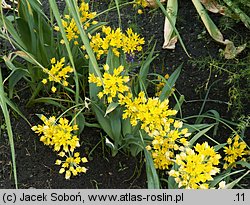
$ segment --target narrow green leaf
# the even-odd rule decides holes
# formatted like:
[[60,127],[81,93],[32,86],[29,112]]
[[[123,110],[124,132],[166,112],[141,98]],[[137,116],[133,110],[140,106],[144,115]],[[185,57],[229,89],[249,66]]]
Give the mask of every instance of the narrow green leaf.
[[231,189],[237,184],[246,176],[250,173],[250,171],[249,169],[246,173],[237,179],[228,184],[226,184],[225,189]]
[[182,63],[171,75],[167,81],[165,81],[166,83],[162,90],[162,91],[159,98],[162,102],[163,100],[168,98],[174,85],[178,78],[180,74],[182,66]]
[[214,180],[210,183],[210,187],[212,188],[214,187],[220,182],[224,179],[232,175],[238,174],[239,173],[244,171],[246,170],[238,170],[234,172],[230,172],[231,170],[232,169],[228,169],[226,172],[222,173],[214,178]]
[[214,149],[216,152],[219,151],[219,150],[227,145],[227,143],[223,143],[223,144],[216,145],[215,144]]
[[4,117],[5,122],[6,124],[9,141],[11,152],[11,156],[13,169],[13,173],[15,182],[16,190],[18,187],[17,170],[15,156],[15,151],[13,135],[12,129],[9,112],[7,106],[5,94],[3,84],[2,78],[2,74],[1,67],[0,68],[0,106],[2,110]]
[[150,66],[150,65],[152,62],[156,57],[157,56],[153,57],[153,56],[156,44],[157,43],[155,43],[149,54],[146,59],[141,66],[138,77],[139,79],[140,85],[140,89],[145,91],[147,87],[147,78]]
[[211,125],[211,126],[200,131],[194,136],[193,136],[191,140],[189,142],[191,147],[200,137],[201,137],[211,129],[214,125]]

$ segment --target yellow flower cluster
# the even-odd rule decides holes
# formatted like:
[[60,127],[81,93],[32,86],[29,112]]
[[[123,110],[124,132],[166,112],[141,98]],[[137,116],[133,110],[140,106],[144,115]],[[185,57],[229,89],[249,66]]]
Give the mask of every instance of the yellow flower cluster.
[[59,152],[59,157],[66,157],[66,161],[57,160],[56,162],[57,166],[62,164],[62,167],[59,173],[64,173],[66,168],[69,169],[66,171],[65,178],[69,179],[72,173],[74,176],[82,172],[86,172],[86,168],[79,166],[80,162],[86,163],[88,159],[84,158],[80,159],[79,153],[74,153],[75,149],[80,146],[79,139],[77,136],[72,134],[72,132],[78,130],[78,125],[70,126],[68,120],[64,118],[60,118],[58,123],[56,123],[56,118],[53,116],[48,119],[43,115],[40,117],[44,124],[43,125],[33,126],[32,130],[39,135],[41,135],[40,139],[45,145],[53,147],[54,151]]
[[235,166],[237,165],[233,164],[239,160],[245,161],[246,160],[245,156],[250,156],[250,151],[248,148],[247,150],[247,145],[244,141],[240,142],[239,143],[240,138],[239,135],[237,135],[233,138],[235,139],[229,138],[227,141],[228,145],[229,146],[224,148],[224,151],[226,155],[224,158],[225,162],[223,168],[226,169],[231,166],[233,167],[237,167]]
[[173,125],[171,129],[168,133],[167,132],[165,137],[163,136],[155,136],[152,142],[152,146],[148,145],[146,148],[151,151],[152,156],[154,163],[156,169],[160,169],[162,170],[169,169],[169,165],[170,166],[174,164],[175,152],[178,151],[182,150],[190,144],[187,140],[187,138],[190,134],[187,128],[182,128],[183,123],[180,121],[176,120],[173,124]]
[[[64,86],[68,86],[68,83],[66,79],[70,76],[68,74],[73,72],[73,68],[68,65],[69,66],[64,67],[65,59],[64,57],[59,60],[61,61],[56,61],[55,57],[50,60],[52,65],[50,69],[44,69],[43,71],[48,74],[48,81],[47,79],[43,79],[42,82],[43,83],[45,84],[49,81],[53,82],[60,83]],[[52,92],[56,92],[57,88],[53,86],[52,89],[51,87]]]
[[66,155],[65,152],[61,152],[58,154],[61,158],[62,157],[66,156],[66,158],[66,160],[64,161],[57,159],[55,163],[57,165],[61,165],[62,168],[59,171],[60,175],[61,174],[65,173],[65,178],[68,179],[72,176],[71,175],[75,176],[79,174],[80,173],[86,173],[87,169],[86,168],[82,166],[81,168],[80,164],[81,162],[84,163],[88,162],[87,158],[86,157],[80,158],[80,153],[78,152],[74,153],[74,155],[72,156],[67,156]]
[[122,33],[121,29],[117,28],[116,30],[112,30],[111,27],[102,26],[102,33],[105,35],[102,38],[100,32],[93,36],[89,36],[91,40],[90,45],[96,54],[97,59],[100,59],[103,54],[107,54],[110,47],[116,56],[120,56],[120,49],[122,49],[126,54],[133,55],[135,51],[141,51],[142,49],[142,45],[145,43],[144,38],[140,38],[138,34],[133,32],[131,28],[127,28],[126,34]]
[[[62,18],[62,23],[65,30],[68,41],[72,41],[73,40],[75,45],[78,45],[78,40],[80,32],[79,31],[76,25],[76,23],[74,19],[69,15],[65,15],[64,18],[63,20]],[[80,5],[79,8],[79,10],[81,22],[83,25],[83,27],[86,31],[90,26],[90,24],[97,24],[98,22],[91,19],[94,19],[96,15],[96,12],[90,12],[89,9],[89,4],[83,1]],[[60,31],[60,29],[57,25],[53,28],[57,31]],[[63,39],[62,41],[61,39],[61,43],[64,43]]]
[[165,136],[170,130],[170,125],[174,120],[170,116],[176,115],[177,111],[169,109],[169,100],[167,99],[161,102],[158,98],[146,98],[144,92],[140,92],[138,96],[134,99],[132,99],[132,95],[128,94],[127,96],[119,95],[119,104],[124,105],[126,109],[124,110],[123,119],[130,118],[130,123],[131,121],[132,126],[136,126],[139,121],[141,124],[141,128],[146,131],[148,135],[152,137],[159,136]]
[[96,77],[94,74],[90,74],[89,77],[89,83],[95,83],[98,87],[103,86],[103,91],[99,92],[97,96],[101,99],[105,94],[107,97],[108,103],[110,103],[114,101],[113,98],[116,98],[118,94],[121,94],[128,91],[129,89],[129,87],[125,84],[129,81],[129,77],[127,76],[122,76],[121,73],[123,72],[124,68],[123,66],[119,66],[119,67],[114,69],[112,74],[109,73],[109,67],[107,64],[103,66],[105,71],[101,80],[100,77]]
[[220,169],[215,166],[219,164],[220,155],[215,152],[214,148],[209,146],[207,142],[202,143],[204,144],[196,144],[194,150],[190,148],[185,148],[181,153],[176,155],[175,163],[179,166],[178,171],[172,169],[169,173],[169,175],[175,178],[176,183],[178,183],[179,188],[194,189],[209,189],[209,181],[213,180],[213,176],[220,172]]

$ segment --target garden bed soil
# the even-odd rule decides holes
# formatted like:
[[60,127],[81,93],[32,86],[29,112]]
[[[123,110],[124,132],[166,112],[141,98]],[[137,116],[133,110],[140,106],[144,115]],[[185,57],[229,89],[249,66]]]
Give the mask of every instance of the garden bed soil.
[[[135,158],[124,153],[120,152],[114,157],[112,157],[108,148],[104,146],[101,137],[102,131],[92,128],[86,128],[80,137],[81,145],[80,152],[87,156],[91,152],[87,166],[88,170],[86,174],[82,174],[69,180],[65,180],[64,175],[58,174],[59,166],[55,165],[56,154],[52,152],[50,148],[46,147],[39,141],[39,137],[32,132],[28,124],[22,119],[13,113],[12,118],[17,165],[18,183],[19,188],[73,188],[77,189],[82,188],[146,188],[146,175],[143,158],[139,156]],[[124,30],[131,25],[140,34],[145,37],[146,42],[152,38],[157,39],[156,51],[159,51],[159,55],[153,64],[153,69],[159,73],[172,73],[179,65],[183,63],[182,72],[176,84],[176,90],[185,96],[185,100],[193,102],[183,104],[183,116],[189,116],[198,114],[202,103],[200,100],[203,99],[207,91],[206,86],[218,79],[218,83],[212,87],[209,95],[209,99],[225,102],[228,102],[228,87],[225,85],[226,75],[211,74],[209,68],[200,68],[195,64],[190,62],[190,57],[189,59],[178,42],[175,50],[162,50],[164,17],[160,10],[150,12],[147,8],[142,15],[135,15],[136,11],[130,6],[121,9],[122,25]],[[223,49],[223,46],[213,41],[207,33],[204,34],[204,27],[191,1],[180,1],[177,26],[185,44],[193,60],[210,56],[212,58],[218,58],[219,54],[219,49]],[[2,131],[0,138],[0,188],[14,188],[14,182],[11,172],[11,159],[9,145],[6,131]],[[41,122],[35,114],[49,114],[54,113],[54,109],[39,107],[44,105],[37,105],[29,109],[25,105],[30,95],[29,90],[16,93],[14,100],[18,106],[33,126]],[[211,109],[217,110],[223,118],[231,119],[231,112],[227,110],[227,105],[223,103],[208,102],[205,107],[204,111]],[[234,25],[233,30],[238,32],[237,33],[236,44],[241,42],[241,33],[249,33],[249,31],[240,23]],[[106,1],[91,1],[94,8],[98,11],[107,9],[108,5]],[[220,129],[216,140],[223,142],[230,134],[224,128]],[[117,25],[118,20],[116,12],[110,12],[106,17],[107,21],[114,22],[109,25]],[[227,39],[236,35],[232,30],[227,30],[223,33]],[[218,25],[220,16],[212,14],[212,18]],[[250,49],[246,48],[238,58],[244,57]],[[22,87],[26,85],[22,82],[18,87]],[[249,114],[249,110],[245,110],[245,114]],[[248,34],[248,42],[250,37]]]

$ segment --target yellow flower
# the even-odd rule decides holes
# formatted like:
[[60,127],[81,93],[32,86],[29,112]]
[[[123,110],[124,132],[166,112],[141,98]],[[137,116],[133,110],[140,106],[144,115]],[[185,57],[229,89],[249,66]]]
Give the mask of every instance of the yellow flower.
[[140,15],[144,12],[140,9],[138,9],[137,13],[138,11],[138,15],[139,13]]
[[51,89],[52,92],[55,93],[57,89],[55,89],[57,88],[53,86]]
[[140,51],[142,50],[142,46],[145,42],[144,43],[144,38],[142,38],[137,34],[133,32],[131,28],[127,29],[126,34],[122,33],[121,29],[119,28],[118,28],[114,30],[109,27],[103,26],[102,29],[102,35],[98,33],[91,37],[90,45],[96,54],[97,59],[100,59],[103,54],[107,54],[110,48],[116,56],[120,56],[121,49],[126,53],[130,55],[133,55],[135,51]]
[[47,82],[47,79],[43,79],[42,82],[44,84],[48,83]]
[[239,135],[236,135],[232,141],[232,138],[228,138],[227,142],[229,146],[224,148],[224,152],[226,155],[224,158],[225,163],[224,164],[223,168],[226,169],[230,166],[235,167],[237,166],[234,163],[240,160],[246,160],[246,156],[249,156],[250,154],[250,152],[248,148],[247,149],[247,144],[243,141],[239,142],[240,138]]
[[57,159],[55,163],[57,165],[61,165],[62,161]]
[[136,0],[134,1],[135,3],[135,7],[136,5],[139,6],[137,5],[144,7],[145,7],[149,4],[147,4],[147,0]]
[[[64,86],[68,86],[68,82],[65,80],[69,77],[69,73],[72,73],[74,69],[69,66],[64,67],[65,59],[64,57],[59,60],[61,61],[56,61],[55,57],[50,60],[51,64],[51,68],[49,69],[45,69],[44,72],[48,74],[48,80],[52,82],[60,83]],[[53,91],[51,92],[56,92],[57,89],[53,86],[51,90]],[[45,85],[47,83],[47,79],[43,79],[42,81]]]
[[214,148],[209,146],[207,142],[202,143],[204,144],[196,144],[194,150],[190,148],[186,148],[182,153],[176,155],[175,163],[179,166],[178,170],[170,171],[169,175],[175,178],[176,183],[178,183],[179,188],[194,189],[208,189],[209,187],[208,182],[213,180],[213,176],[219,173],[220,169],[216,167],[219,163],[220,155],[215,152]]
[[70,170],[67,170],[65,175],[65,179],[70,179],[71,175],[71,174]]
[[122,48],[125,53],[132,55],[136,52],[134,51],[140,51],[142,50],[142,46],[145,43],[144,38],[140,38],[140,36],[136,33],[133,32],[131,28],[128,28],[126,32],[126,35],[123,35],[123,44]]
[[89,77],[89,83],[95,83],[98,87],[103,86],[103,91],[102,91],[98,93],[98,97],[101,99],[103,96],[107,96],[108,102],[109,103],[110,103],[120,94],[122,94],[128,91],[129,91],[129,87],[125,84],[129,81],[129,77],[127,76],[122,76],[121,73],[123,72],[124,68],[123,66],[119,66],[118,68],[114,68],[113,73],[113,74],[108,73],[109,69],[109,67],[108,65],[104,65],[104,69],[105,71],[103,75],[102,79],[101,79],[93,74],[90,74]]
[[[80,32],[77,27],[74,18],[73,19],[70,15],[65,15],[63,20],[62,18],[62,24],[66,33],[66,36],[69,42],[73,40],[75,45],[78,45],[78,41]],[[89,5],[83,1],[80,5],[78,9],[79,11],[81,23],[83,24],[83,27],[86,31],[90,25],[89,20],[94,25],[98,23],[97,21],[93,21],[93,17],[94,19],[96,15],[96,12],[90,12],[89,9]],[[55,25],[54,30],[59,31],[60,31],[60,29],[57,25],[56,27]],[[64,41],[62,40],[61,39],[61,43],[64,44]]]

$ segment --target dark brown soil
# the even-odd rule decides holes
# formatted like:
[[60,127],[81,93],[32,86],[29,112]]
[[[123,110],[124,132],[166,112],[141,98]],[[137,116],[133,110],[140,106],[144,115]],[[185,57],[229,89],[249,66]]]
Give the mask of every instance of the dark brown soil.
[[[140,156],[136,158],[129,156],[124,153],[120,153],[116,156],[112,157],[108,149],[103,144],[100,130],[91,128],[86,128],[81,136],[81,141],[82,145],[80,151],[86,154],[89,159],[87,166],[88,170],[86,174],[75,177],[70,180],[65,180],[63,175],[58,174],[59,167],[55,165],[56,154],[46,147],[39,141],[39,137],[33,133],[25,121],[13,114],[12,117],[12,124],[15,137],[15,143],[19,188],[117,188],[146,188],[146,175],[144,165],[144,160]],[[178,92],[184,95],[187,102],[183,104],[183,116],[191,116],[199,113],[202,103],[208,88],[214,81],[219,80],[210,90],[209,98],[218,102],[207,102],[204,111],[212,109],[217,110],[223,118],[230,119],[232,113],[227,111],[227,105],[217,101],[228,102],[228,88],[224,83],[227,76],[213,73],[211,75],[208,67],[203,69],[192,63],[181,47],[179,42],[176,49],[171,51],[162,49],[164,17],[160,10],[150,12],[147,8],[142,15],[137,15],[135,10],[134,11],[131,6],[121,9],[123,26],[123,30],[131,26],[146,39],[146,43],[152,36],[157,42],[156,50],[160,53],[154,62],[153,69],[161,73],[170,73],[183,63],[183,68],[180,76],[176,84],[176,88]],[[218,58],[220,49],[224,47],[213,41],[207,33],[204,34],[204,27],[191,1],[180,1],[179,8],[177,27],[189,52],[193,59],[206,58],[204,57]],[[11,174],[11,160],[8,139],[5,130],[0,137],[0,188],[14,188],[13,178]],[[42,113],[48,108],[38,107],[44,105],[38,105],[30,109],[25,107],[26,100],[30,95],[29,91],[21,92],[16,95],[15,101],[28,119],[34,125],[40,123],[39,119],[35,114]],[[240,23],[234,25],[233,29],[239,33],[246,33],[245,41],[250,40],[249,31]],[[100,11],[108,8],[107,1],[92,1],[93,7]],[[114,22],[109,25],[116,27],[118,21],[116,12],[112,12],[102,18],[106,17],[107,21]],[[221,141],[226,139],[230,133],[223,128],[218,133],[217,140]],[[224,34],[226,38],[230,38],[236,35],[230,30],[226,30]],[[218,25],[220,19],[218,15],[210,15]],[[239,34],[235,41],[237,43],[242,43],[242,38]],[[245,56],[250,49],[248,48],[238,57],[240,58]],[[46,111],[52,113],[53,109]],[[250,112],[246,109],[245,114]],[[201,35],[201,39],[197,38]]]

